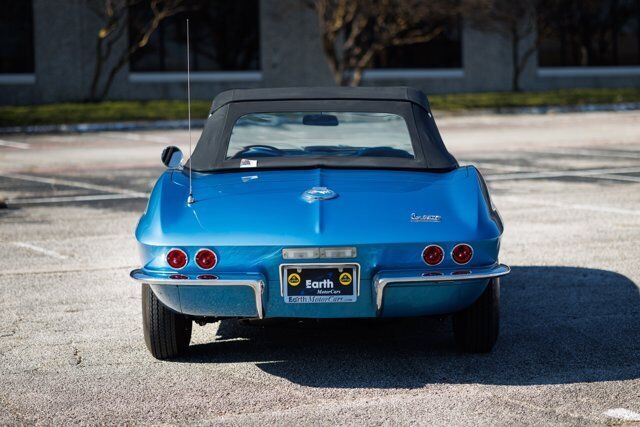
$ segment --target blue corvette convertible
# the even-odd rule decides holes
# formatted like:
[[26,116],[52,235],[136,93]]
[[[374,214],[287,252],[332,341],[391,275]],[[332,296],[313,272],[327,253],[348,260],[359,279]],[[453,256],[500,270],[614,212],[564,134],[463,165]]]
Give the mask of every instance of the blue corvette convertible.
[[226,91],[215,97],[207,123],[191,157],[184,163],[179,148],[167,146],[162,157],[167,169],[158,180],[136,230],[142,267],[131,272],[131,277],[142,284],[142,307],[145,341],[152,355],[161,359],[176,357],[188,349],[193,321],[201,324],[227,318],[360,318],[420,316],[453,314],[453,333],[461,351],[490,352],[498,337],[499,309],[499,278],[510,271],[498,259],[503,226],[480,173],[472,166],[461,167],[444,146],[423,92],[408,88],[286,88]]

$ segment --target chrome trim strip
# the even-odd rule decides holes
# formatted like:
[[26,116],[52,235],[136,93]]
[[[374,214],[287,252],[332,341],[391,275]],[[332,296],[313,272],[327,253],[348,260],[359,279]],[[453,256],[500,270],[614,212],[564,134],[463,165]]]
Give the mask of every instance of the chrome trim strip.
[[356,267],[357,273],[356,296],[360,297],[361,268],[359,263],[284,263],[279,265],[279,273],[280,287],[281,297],[284,297],[284,287],[283,274],[284,268],[294,267],[307,268],[311,268],[316,267],[321,268],[325,268]]
[[130,272],[130,277],[136,281],[153,285],[171,285],[194,286],[247,286],[253,289],[255,297],[255,303],[258,316],[260,319],[264,318],[264,313],[262,299],[264,288],[264,281],[260,279],[246,279],[242,278],[234,279],[179,279],[172,279],[167,276],[155,276],[148,274],[141,269],[135,269]]
[[384,292],[387,285],[391,283],[413,283],[418,284],[445,282],[452,282],[467,281],[487,279],[503,276],[510,272],[510,268],[503,264],[495,264],[494,266],[475,269],[475,271],[470,269],[468,274],[453,274],[456,270],[452,270],[445,272],[439,276],[424,276],[425,271],[398,271],[380,272],[374,277],[373,282],[376,295],[376,303],[377,313],[380,314],[382,308]]

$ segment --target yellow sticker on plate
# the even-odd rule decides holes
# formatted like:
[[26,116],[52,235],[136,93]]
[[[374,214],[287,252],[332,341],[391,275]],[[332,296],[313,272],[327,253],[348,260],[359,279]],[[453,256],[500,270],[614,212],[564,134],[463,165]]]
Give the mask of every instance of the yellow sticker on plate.
[[339,277],[339,282],[343,285],[347,286],[351,284],[352,282],[352,277],[350,273],[344,272]]
[[301,278],[299,274],[295,273],[294,273],[289,274],[287,281],[288,280],[289,285],[294,286],[294,287],[299,285],[301,282]]

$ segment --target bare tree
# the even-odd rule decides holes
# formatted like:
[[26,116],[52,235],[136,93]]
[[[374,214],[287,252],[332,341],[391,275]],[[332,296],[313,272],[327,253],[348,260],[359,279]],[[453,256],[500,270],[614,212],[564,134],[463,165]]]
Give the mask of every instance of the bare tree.
[[[95,4],[93,10],[100,19],[102,24],[97,34],[95,49],[95,65],[88,100],[95,101],[104,99],[108,93],[118,72],[126,65],[134,54],[148,44],[150,38],[164,20],[176,14],[187,10],[184,0],[101,0]],[[134,33],[129,34],[129,42],[126,49],[113,49],[127,32],[129,8],[136,7],[148,7],[148,13],[146,19],[129,29]]]
[[445,31],[447,20],[456,16],[459,10],[459,0],[315,0],[313,4],[318,16],[323,49],[335,81],[340,85],[356,86],[360,84],[364,70],[371,66],[376,56],[390,47],[429,42]]

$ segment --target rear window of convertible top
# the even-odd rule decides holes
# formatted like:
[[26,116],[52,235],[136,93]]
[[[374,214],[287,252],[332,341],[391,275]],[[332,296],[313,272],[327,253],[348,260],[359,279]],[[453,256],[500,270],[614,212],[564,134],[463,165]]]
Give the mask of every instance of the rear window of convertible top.
[[415,158],[410,136],[405,119],[397,114],[365,112],[279,112],[275,113],[253,113],[242,116],[237,120],[233,127],[225,159],[308,156],[394,157],[409,159]]

